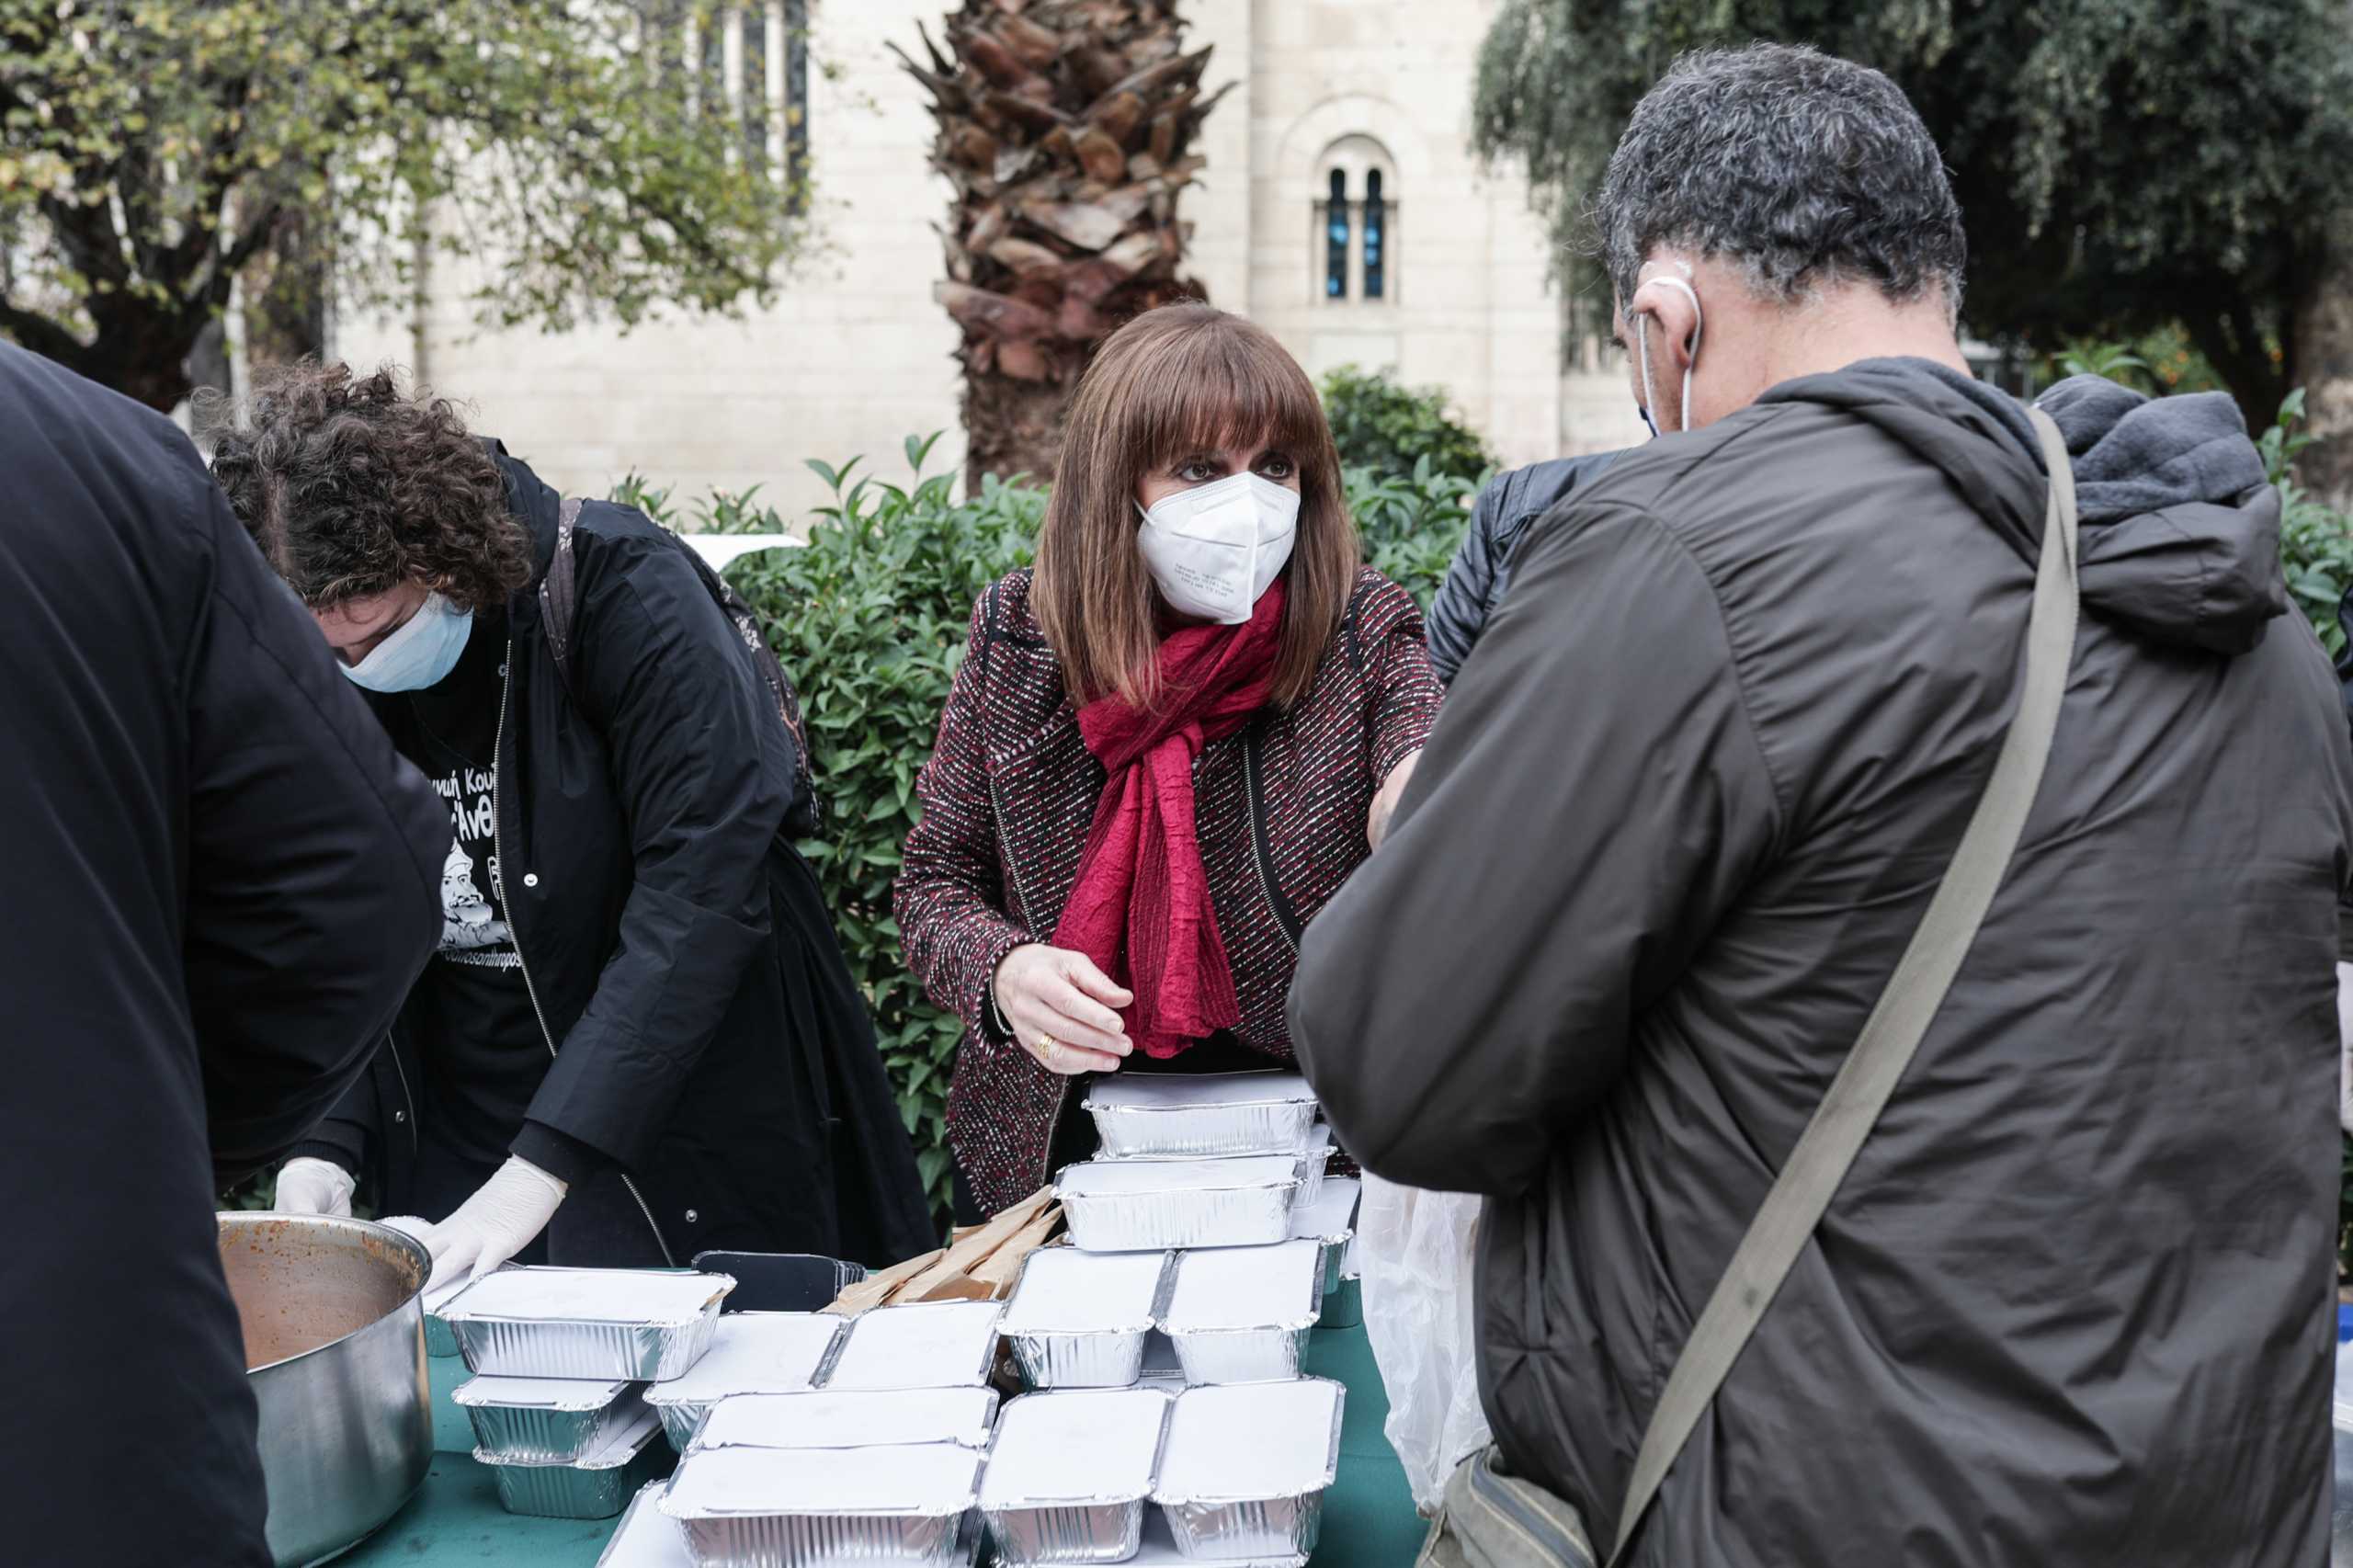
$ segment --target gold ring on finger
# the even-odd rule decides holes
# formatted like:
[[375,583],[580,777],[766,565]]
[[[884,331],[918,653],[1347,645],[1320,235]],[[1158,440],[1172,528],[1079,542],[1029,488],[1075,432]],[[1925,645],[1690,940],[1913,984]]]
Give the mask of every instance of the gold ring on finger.
[[1059,1041],[1050,1034],[1041,1033],[1037,1041],[1037,1052],[1041,1062],[1049,1061],[1052,1052],[1058,1049]]

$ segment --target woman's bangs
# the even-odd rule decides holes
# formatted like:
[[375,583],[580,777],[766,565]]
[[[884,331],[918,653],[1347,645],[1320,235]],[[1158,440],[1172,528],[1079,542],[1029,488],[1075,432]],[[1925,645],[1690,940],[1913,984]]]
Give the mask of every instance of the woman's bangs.
[[1280,450],[1305,469],[1324,438],[1324,413],[1302,370],[1272,339],[1257,341],[1231,331],[1200,331],[1176,345],[1167,363],[1136,385],[1132,428],[1146,469],[1157,469],[1191,456],[1238,447]]

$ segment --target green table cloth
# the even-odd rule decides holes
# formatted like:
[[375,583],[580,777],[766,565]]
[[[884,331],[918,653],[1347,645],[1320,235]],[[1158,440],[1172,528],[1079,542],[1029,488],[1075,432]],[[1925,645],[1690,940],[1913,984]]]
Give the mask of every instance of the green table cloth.
[[[458,1358],[431,1360],[435,1459],[420,1493],[378,1533],[338,1562],[357,1568],[452,1568],[460,1564],[500,1564],[506,1568],[591,1568],[616,1525],[614,1520],[568,1521],[509,1515],[501,1508],[492,1471],[473,1461],[472,1427],[449,1394],[469,1375]],[[1362,1325],[1357,1285],[1351,1280],[1326,1301],[1323,1323],[1311,1337],[1306,1370],[1347,1386],[1339,1474],[1327,1498],[1313,1568],[1409,1568],[1424,1534],[1400,1466],[1382,1432],[1389,1406]]]

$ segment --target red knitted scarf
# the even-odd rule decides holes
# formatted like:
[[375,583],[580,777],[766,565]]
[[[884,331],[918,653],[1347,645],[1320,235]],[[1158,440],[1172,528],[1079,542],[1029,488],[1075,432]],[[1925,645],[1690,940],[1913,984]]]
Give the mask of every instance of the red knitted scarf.
[[1115,695],[1091,701],[1077,712],[1084,743],[1108,771],[1073,892],[1053,934],[1054,946],[1082,952],[1136,998],[1123,1015],[1131,1040],[1154,1058],[1175,1057],[1197,1040],[1239,1023],[1239,1006],[1196,835],[1192,763],[1207,744],[1233,733],[1266,703],[1272,687],[1285,594],[1279,579],[1256,602],[1251,619],[1242,625],[1190,625],[1164,639],[1157,653],[1162,698],[1154,710],[1140,710]]

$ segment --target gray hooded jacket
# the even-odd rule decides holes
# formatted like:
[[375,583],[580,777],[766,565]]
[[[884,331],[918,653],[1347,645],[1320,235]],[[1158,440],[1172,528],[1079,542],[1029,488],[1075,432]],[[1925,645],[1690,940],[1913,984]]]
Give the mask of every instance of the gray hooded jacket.
[[[1374,1172],[1409,1184],[1487,1193],[1478,1289],[1482,1395],[1509,1465],[1575,1502],[1606,1541],[1651,1409],[1699,1310],[1884,984],[1948,864],[2012,711],[2047,486],[2020,407],[1924,361],[1873,361],[1779,386],[1734,416],[1636,451],[1536,526],[1509,596],[1461,674],[1384,846],[1310,928],[1291,998],[1293,1040],[1344,1143]],[[1950,996],[1823,1223],[1665,1483],[1631,1559],[1643,1566],[2200,1563],[2310,1568],[2325,1559],[2337,1142],[2334,1115],[2336,907],[2353,839],[2353,768],[2330,669],[2279,581],[2277,503],[2225,399],[2149,402],[2106,383],[2074,381],[2048,394],[2080,476],[2084,617],[2052,755],[2025,838]]]

